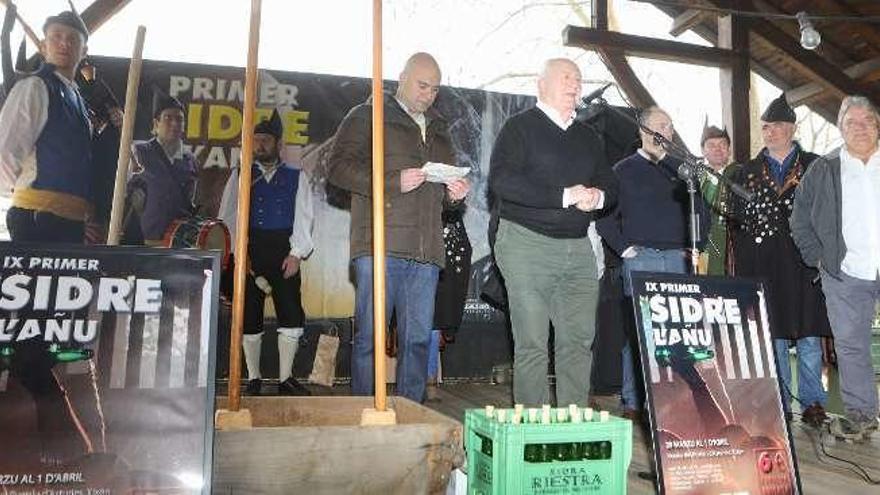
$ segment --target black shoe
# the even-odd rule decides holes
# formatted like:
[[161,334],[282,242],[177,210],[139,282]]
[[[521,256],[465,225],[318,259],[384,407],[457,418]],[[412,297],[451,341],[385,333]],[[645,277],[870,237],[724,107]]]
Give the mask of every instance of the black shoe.
[[256,396],[261,394],[262,380],[258,378],[249,380],[245,390],[246,395]]
[[814,428],[820,428],[824,422],[828,419],[823,406],[818,403],[815,403],[808,407],[802,412],[801,419],[803,423]]
[[279,383],[278,390],[279,395],[298,396],[310,396],[312,395],[310,391],[292,377],[290,377],[283,382]]

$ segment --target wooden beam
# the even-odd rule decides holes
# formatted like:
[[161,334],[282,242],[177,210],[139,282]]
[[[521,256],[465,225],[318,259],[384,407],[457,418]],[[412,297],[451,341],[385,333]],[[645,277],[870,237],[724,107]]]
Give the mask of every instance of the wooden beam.
[[752,32],[778,48],[790,58],[801,70],[817,79],[840,97],[852,94],[862,94],[869,97],[874,97],[873,93],[846,74],[840,69],[813,51],[807,50],[800,46],[799,41],[790,36],[770,22],[763,19],[754,19]]
[[686,43],[600,30],[569,25],[563,31],[563,42],[564,46],[578,47],[591,50],[603,49],[620,52],[624,55],[698,65],[716,67],[730,66],[733,62],[734,54],[731,50],[703,46]]
[[[597,52],[620,88],[622,89],[630,103],[638,109],[643,109],[657,105],[656,101],[637,76],[621,51],[617,51],[602,49],[598,49]],[[673,141],[685,149],[688,149],[681,137],[676,131],[673,137]]]
[[750,123],[750,89],[751,85],[749,47],[749,25],[747,19],[739,16],[727,15],[718,19],[718,33],[719,47],[734,50],[737,55],[733,66],[721,68],[720,72],[723,120],[730,135],[732,150],[732,156],[735,162],[744,163],[749,160],[751,148]]
[[674,17],[669,33],[673,36],[678,37],[695,26],[701,23],[706,16],[705,11],[694,9],[690,9]]
[[[859,80],[873,80],[880,76],[880,56],[854,65],[844,69],[844,73],[851,78]],[[813,82],[785,91],[787,100],[793,107],[802,104],[806,101],[821,94],[826,88],[822,85],[816,82]]]
[[90,33],[95,31],[120,10],[128,4],[132,0],[95,0],[80,14]]
[[636,107],[641,108],[645,108],[656,105],[654,98],[641,82],[624,56],[621,52],[607,49],[599,49],[597,51],[601,59],[606,66],[618,85],[622,89],[630,103]]
[[592,20],[593,18],[592,26],[594,29],[606,31],[608,30],[608,0],[592,0]]

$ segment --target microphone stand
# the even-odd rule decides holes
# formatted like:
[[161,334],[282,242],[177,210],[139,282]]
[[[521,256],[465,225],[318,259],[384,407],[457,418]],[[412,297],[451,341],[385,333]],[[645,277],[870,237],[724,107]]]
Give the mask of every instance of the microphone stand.
[[668,155],[681,161],[677,171],[678,176],[685,181],[689,199],[689,235],[691,254],[691,264],[694,275],[698,274],[698,266],[697,245],[700,241],[700,219],[696,204],[697,184],[696,180],[701,173],[712,175],[725,185],[738,196],[747,202],[751,202],[752,194],[740,185],[735,183],[706,164],[704,158],[694,156],[685,148],[671,141],[659,133],[643,125],[631,116],[608,104],[606,100],[600,96],[596,99],[597,104],[610,109],[630,122],[636,125],[645,133],[652,136],[656,144],[662,147]]

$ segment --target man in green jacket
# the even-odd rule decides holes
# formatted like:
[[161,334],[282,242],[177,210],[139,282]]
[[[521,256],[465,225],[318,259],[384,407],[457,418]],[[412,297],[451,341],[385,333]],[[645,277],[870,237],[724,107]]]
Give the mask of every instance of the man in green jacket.
[[[424,401],[427,375],[427,363],[437,281],[440,270],[445,264],[442,219],[443,205],[453,206],[463,202],[469,190],[469,183],[462,178],[444,183],[427,181],[428,175],[421,169],[427,162],[456,163],[447,123],[431,108],[439,91],[441,72],[436,60],[428,53],[416,53],[409,58],[400,76],[396,95],[386,94],[384,100],[385,161],[386,305],[388,317],[396,310],[398,338],[397,393],[418,402]],[[372,99],[350,110],[339,127],[330,161],[331,167],[328,179],[333,184],[352,193],[351,216],[351,253],[356,285],[355,312],[356,329],[352,354],[352,392],[357,395],[372,395],[374,386],[373,309],[372,281],[373,277],[371,198],[372,176],[371,121]]]

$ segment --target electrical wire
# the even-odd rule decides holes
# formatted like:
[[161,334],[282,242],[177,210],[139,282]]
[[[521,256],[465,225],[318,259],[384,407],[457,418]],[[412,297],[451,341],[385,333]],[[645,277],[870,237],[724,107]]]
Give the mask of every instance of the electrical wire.
[[[806,428],[807,436],[810,440],[818,461],[823,464],[853,472],[864,481],[867,485],[880,485],[880,480],[873,479],[864,467],[855,462],[829,453],[826,449],[824,440],[828,437],[836,438],[823,428],[827,425],[828,421],[824,421],[820,428]],[[804,405],[796,395],[792,394],[790,388],[780,380],[780,384],[785,388],[787,395],[800,405],[803,411]],[[822,455],[848,465],[849,466],[839,466],[822,459]],[[811,431],[818,431],[818,439],[808,433]],[[804,416],[799,413],[792,413],[802,418]]]
[[[768,19],[776,19],[797,20],[796,15],[792,14],[753,11],[724,8],[700,5],[694,5],[688,2],[684,2],[668,0],[632,0],[641,3],[645,3],[662,6],[675,7],[691,10],[698,10],[727,15],[734,15],[742,17],[746,17]],[[880,23],[880,16],[840,15],[822,15],[808,14],[806,17],[811,20],[820,21],[845,22],[872,23]]]

